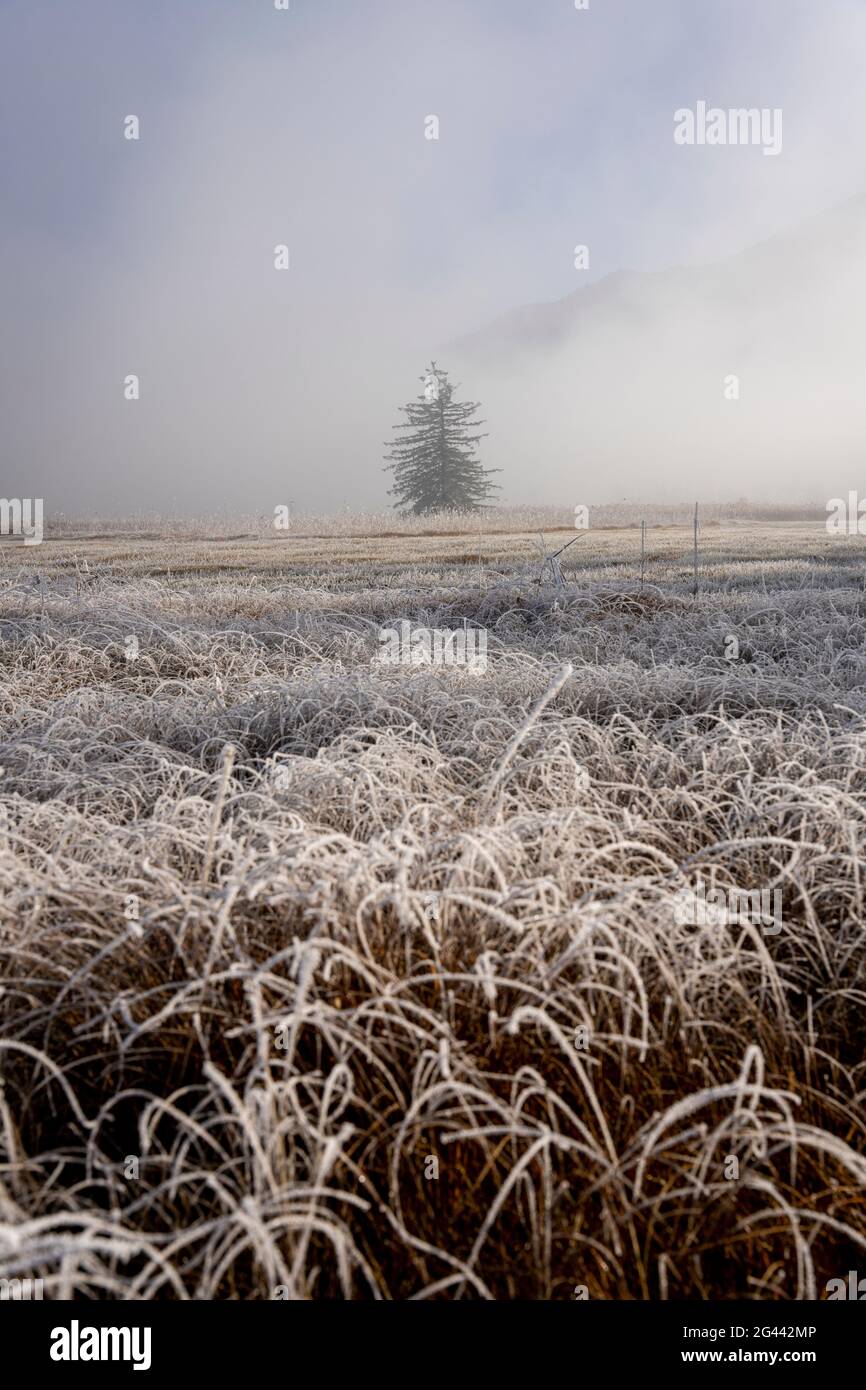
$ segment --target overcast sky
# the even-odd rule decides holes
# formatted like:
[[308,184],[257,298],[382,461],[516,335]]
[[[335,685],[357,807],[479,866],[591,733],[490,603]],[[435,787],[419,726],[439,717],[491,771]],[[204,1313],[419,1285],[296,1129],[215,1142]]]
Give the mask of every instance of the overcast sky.
[[[268,0],[0,0],[0,404],[3,432],[3,495],[44,496],[47,513],[238,509],[377,507],[387,504],[381,446],[431,353],[516,306],[558,299],[576,290],[575,243],[592,247],[584,285],[620,269],[654,270],[720,259],[866,191],[866,3],[855,0],[593,0],[585,13],[568,0],[291,0],[288,14]],[[782,108],[783,153],[767,158],[760,148],[682,149],[673,141],[673,112],[703,100],[721,107]],[[511,461],[502,478],[507,501],[572,501],[551,472],[539,497],[531,470]],[[619,495],[616,476],[593,489],[596,501]],[[290,270],[274,269],[274,246],[289,246]],[[140,377],[141,400],[123,399],[128,374]],[[128,114],[140,119],[140,140],[123,138]],[[424,138],[429,115],[439,117],[439,140]],[[802,275],[822,274],[820,246]]]

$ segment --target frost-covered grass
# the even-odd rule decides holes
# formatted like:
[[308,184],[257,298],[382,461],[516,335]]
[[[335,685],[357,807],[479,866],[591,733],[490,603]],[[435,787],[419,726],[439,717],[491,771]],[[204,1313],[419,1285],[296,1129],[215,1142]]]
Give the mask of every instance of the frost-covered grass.
[[[592,528],[638,527],[643,519],[650,527],[692,524],[694,503],[659,504],[636,501],[596,504],[579,483],[571,506],[502,504],[486,506],[480,513],[443,512],[416,516],[390,508],[360,511],[343,507],[339,512],[324,514],[282,503],[289,510],[290,534],[323,538],[477,535],[479,530],[495,534],[569,528],[575,524],[575,507],[587,506]],[[53,514],[46,519],[46,535],[68,539],[80,537],[122,537],[160,540],[261,539],[283,534],[279,529],[285,519],[278,506],[268,513],[244,513],[229,509],[193,518],[166,518],[150,512],[110,519]],[[815,501],[767,504],[743,501],[702,504],[699,513],[704,524],[792,521],[824,522],[826,514],[824,502]]]
[[[289,537],[213,542],[203,536],[74,538],[0,551],[0,1277],[42,1276],[48,1297],[189,1298],[571,1298],[579,1285],[593,1298],[811,1298],[866,1259],[864,812],[866,808],[866,548],[807,522],[751,523],[704,529],[699,598],[691,596],[691,533],[685,525],[650,532],[646,585],[640,589],[634,531],[590,531],[563,556],[565,585],[539,584],[538,538],[528,530],[465,535]],[[377,630],[404,620],[430,627],[483,626],[489,635],[487,672],[382,666]],[[747,922],[682,925],[673,899],[699,878],[709,887],[781,890],[784,929],[772,936]],[[534,718],[535,703],[569,665],[572,673]]]

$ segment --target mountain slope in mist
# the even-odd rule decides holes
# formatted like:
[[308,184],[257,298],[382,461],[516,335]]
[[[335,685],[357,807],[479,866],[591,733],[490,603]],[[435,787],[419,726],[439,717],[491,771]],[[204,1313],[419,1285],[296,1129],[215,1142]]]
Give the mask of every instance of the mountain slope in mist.
[[448,358],[471,396],[482,401],[492,428],[487,463],[505,468],[509,494],[524,499],[529,472],[533,500],[561,499],[570,482],[575,502],[629,493],[649,497],[683,496],[695,490],[721,498],[743,493],[762,498],[822,497],[855,485],[866,432],[866,337],[862,329],[866,300],[866,197],[860,197],[789,232],[712,265],[651,272],[619,271],[554,303],[524,307],[452,345]]

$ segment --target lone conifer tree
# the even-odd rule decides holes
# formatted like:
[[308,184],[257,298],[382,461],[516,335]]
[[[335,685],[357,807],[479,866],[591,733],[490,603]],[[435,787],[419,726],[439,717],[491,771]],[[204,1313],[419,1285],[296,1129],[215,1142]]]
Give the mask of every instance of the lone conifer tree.
[[476,456],[479,441],[487,436],[475,431],[484,422],[475,418],[480,406],[474,402],[457,402],[446,372],[433,362],[422,379],[425,387],[418,399],[401,408],[408,418],[394,429],[410,432],[395,441],[386,457],[393,460],[385,469],[393,472],[395,485],[389,492],[398,499],[394,505],[415,514],[447,510],[464,512],[478,510],[497,486],[487,480],[493,470],[483,468]]

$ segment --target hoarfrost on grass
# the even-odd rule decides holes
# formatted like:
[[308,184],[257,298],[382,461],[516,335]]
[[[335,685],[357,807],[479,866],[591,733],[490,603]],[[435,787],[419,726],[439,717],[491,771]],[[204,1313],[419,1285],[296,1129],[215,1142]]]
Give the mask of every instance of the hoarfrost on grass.
[[[564,586],[540,584],[532,529],[477,538],[470,528],[396,544],[370,534],[360,551],[339,541],[202,543],[197,538],[48,540],[37,555],[4,557],[0,586],[0,1277],[43,1277],[48,1297],[292,1298],[568,1298],[579,1284],[593,1297],[810,1298],[864,1255],[864,853],[866,601],[862,552],[800,521],[737,528],[722,523],[702,553],[701,594],[692,600],[685,532],[650,538],[646,587],[639,588],[634,537],[593,532],[563,556]],[[477,623],[489,633],[486,673],[377,665],[377,630],[405,618],[434,629]],[[710,887],[781,889],[785,930],[770,939],[749,923],[678,924],[673,903],[699,877]]]

